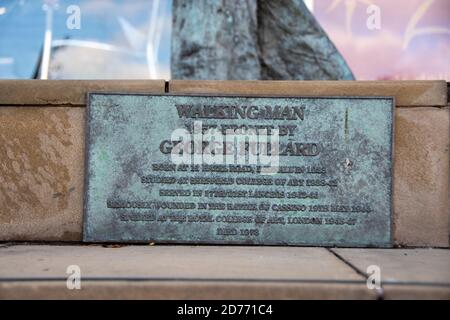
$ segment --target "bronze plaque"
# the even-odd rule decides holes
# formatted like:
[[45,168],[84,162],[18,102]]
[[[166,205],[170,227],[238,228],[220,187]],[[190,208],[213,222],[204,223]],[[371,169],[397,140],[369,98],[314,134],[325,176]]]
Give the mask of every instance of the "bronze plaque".
[[139,242],[190,243],[383,247],[391,247],[393,98],[384,97],[293,97],[164,95],[93,93],[89,96],[87,119],[87,162],[84,231],[84,240],[91,242]]

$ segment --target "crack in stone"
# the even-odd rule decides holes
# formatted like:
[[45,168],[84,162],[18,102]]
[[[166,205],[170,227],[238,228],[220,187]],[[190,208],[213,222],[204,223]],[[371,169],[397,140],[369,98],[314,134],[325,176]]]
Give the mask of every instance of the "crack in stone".
[[[341,261],[348,266],[357,273],[357,274],[361,276],[367,281],[368,277],[366,273],[362,271],[350,262],[336,252],[331,248],[325,248],[332,254]],[[375,292],[377,296],[377,300],[384,300],[384,291],[383,284],[381,281],[380,286],[381,284],[381,289],[379,290],[375,290]]]

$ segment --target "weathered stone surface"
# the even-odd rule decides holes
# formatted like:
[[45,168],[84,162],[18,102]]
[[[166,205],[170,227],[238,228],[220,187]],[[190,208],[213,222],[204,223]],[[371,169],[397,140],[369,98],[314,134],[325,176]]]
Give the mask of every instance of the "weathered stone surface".
[[129,90],[135,92],[164,92],[165,81],[50,81],[28,80],[0,80],[0,204],[0,240],[34,240],[77,241],[81,240],[84,190],[84,177],[85,101],[87,91],[116,91]]
[[0,107],[0,204],[0,240],[80,240],[82,219],[84,180],[84,116],[85,108],[77,107]]
[[449,175],[449,110],[445,108],[397,108],[395,128],[394,183],[394,231],[396,243],[400,245],[419,246],[425,246],[429,245],[446,247],[449,243],[448,211],[449,205],[448,191]]
[[87,92],[120,92],[124,91],[131,92],[155,92],[164,93],[165,84],[165,80],[0,80],[0,105],[11,106],[29,105],[34,106],[59,106],[63,105],[80,106],[85,106],[86,102]]
[[261,55],[261,79],[288,80],[354,80],[353,75],[345,61],[314,17],[307,8],[302,0],[282,0],[278,1],[258,1],[258,36]]
[[186,81],[172,80],[169,84],[169,91],[175,93],[186,93],[237,94],[253,94],[287,96],[390,96],[395,97],[395,103],[397,107],[436,106],[442,107],[447,105],[447,85],[445,81],[335,81]]
[[258,57],[257,38],[257,22],[256,12],[257,8],[255,0],[221,1],[205,1],[173,0],[173,19],[171,64],[172,78],[179,79],[260,79],[260,66]]

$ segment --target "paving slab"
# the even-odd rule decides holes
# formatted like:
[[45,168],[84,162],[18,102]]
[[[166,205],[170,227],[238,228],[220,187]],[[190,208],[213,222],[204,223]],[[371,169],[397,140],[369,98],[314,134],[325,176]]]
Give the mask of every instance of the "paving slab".
[[169,246],[163,245],[151,246],[140,245],[116,247],[104,247],[96,245],[86,245],[76,246],[64,245],[60,246],[50,245],[16,245],[0,249],[0,279],[9,278],[51,278],[66,277],[66,270],[69,265],[78,265],[81,269],[83,277],[124,278],[204,279],[247,279],[280,280],[363,281],[364,279],[327,250],[323,248],[299,247],[190,246]]
[[383,290],[383,298],[388,299],[423,299],[427,298],[440,299],[450,299],[450,249],[444,249],[360,249],[337,248],[331,250],[344,260],[354,267],[360,272],[368,276],[367,268],[372,265],[380,267],[381,283]]
[[168,300],[172,299],[181,300],[201,299],[212,300],[241,300],[290,299],[323,300],[330,299],[335,300],[352,299],[376,299],[375,292],[367,290],[363,285],[346,283],[318,283],[296,282],[292,283],[231,281],[224,282],[212,281],[203,282],[195,281],[137,281],[83,281],[80,290],[68,290],[64,281],[0,282],[0,299],[161,299]]
[[[0,298],[175,298],[251,299],[255,298],[290,299],[298,298],[311,299],[374,299],[378,297],[375,291],[367,289],[365,278],[356,272],[325,248],[285,247],[198,246],[113,246],[105,247],[94,245],[79,246],[31,245],[15,245],[0,248]],[[67,276],[66,271],[69,265],[80,266],[82,290],[67,290],[66,285]]]
[[390,284],[384,286],[384,291],[383,298],[387,300],[450,300],[450,289],[444,286],[440,287],[441,286],[405,285],[388,285]]
[[377,249],[335,248],[331,250],[357,268],[363,273],[366,273],[367,267],[371,265],[378,265],[381,269],[381,277],[383,282],[395,284],[408,283],[435,284],[437,285],[446,284],[450,285],[450,250],[446,249],[396,249],[392,250],[384,249]]
[[[127,246],[109,245],[105,247],[97,245],[4,245],[0,249],[0,299],[52,299],[266,299],[450,299],[450,249],[332,249],[305,247],[206,246],[144,245]],[[378,265],[381,271],[382,291],[368,290],[366,283],[368,265]],[[70,290],[66,288],[67,268],[71,265],[79,265],[81,273],[81,290]]]

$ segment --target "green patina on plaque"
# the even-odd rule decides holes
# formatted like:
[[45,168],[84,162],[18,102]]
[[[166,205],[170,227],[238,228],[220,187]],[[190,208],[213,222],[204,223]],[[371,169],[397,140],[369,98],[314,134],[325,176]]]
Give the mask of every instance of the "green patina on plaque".
[[[87,153],[84,240],[91,242],[140,242],[334,246],[391,247],[392,184],[393,98],[385,97],[287,97],[123,94],[90,93],[88,105],[86,149]],[[261,151],[266,150],[266,158],[258,157]]]

